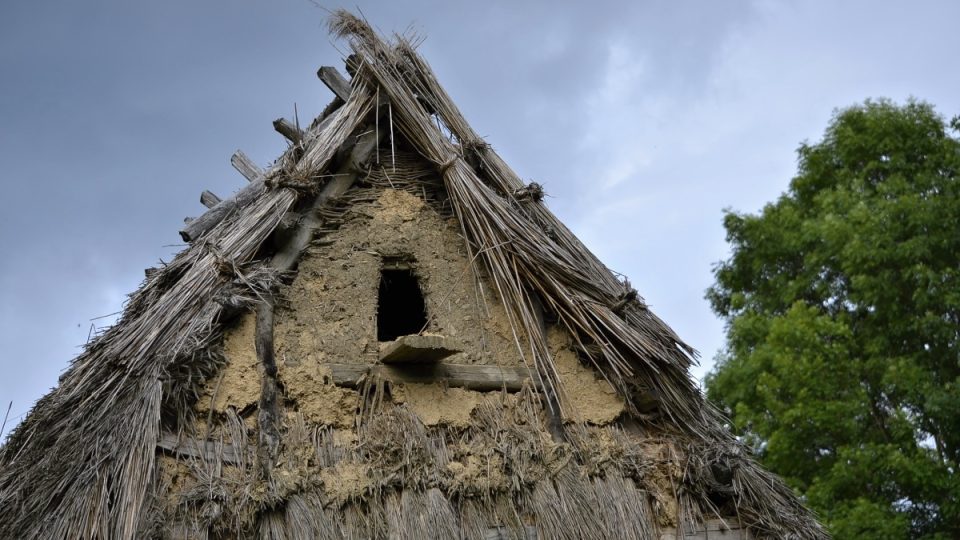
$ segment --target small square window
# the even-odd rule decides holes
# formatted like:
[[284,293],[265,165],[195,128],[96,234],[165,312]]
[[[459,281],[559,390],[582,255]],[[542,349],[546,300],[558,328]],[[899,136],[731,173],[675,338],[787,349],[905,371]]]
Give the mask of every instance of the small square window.
[[377,318],[377,337],[380,342],[392,341],[401,336],[420,333],[426,327],[427,319],[424,300],[418,279],[410,268],[382,268],[380,276]]

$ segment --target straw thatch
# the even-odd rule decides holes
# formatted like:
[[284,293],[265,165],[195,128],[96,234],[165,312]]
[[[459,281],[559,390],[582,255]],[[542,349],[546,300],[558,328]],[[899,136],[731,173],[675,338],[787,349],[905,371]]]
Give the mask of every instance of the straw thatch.
[[[41,399],[0,450],[0,537],[37,538],[229,537],[300,538],[502,538],[654,538],[667,528],[692,532],[710,517],[733,518],[757,537],[824,538],[825,532],[788,487],[754,463],[686,375],[695,353],[645,306],[630,284],[615,277],[541,202],[542,186],[526,184],[473,132],[407,38],[397,37],[391,45],[348,12],[334,14],[330,29],[351,44],[352,91],[344,103],[337,99],[246,196],[232,201],[226,216],[143,284],[130,300],[120,321],[88,346],[50,394]],[[481,290],[487,282],[506,318],[516,353],[534,374],[534,382],[519,393],[493,392],[479,396],[467,422],[430,424],[396,403],[390,385],[372,376],[359,384],[353,425],[323,425],[300,411],[284,411],[284,393],[273,357],[273,312],[282,308],[297,259],[325,250],[326,242],[302,240],[336,230],[387,191],[408,193],[458,224],[473,278]],[[263,361],[258,420],[239,410],[198,412],[198,398],[213,385],[213,402],[227,361],[223,351],[224,332],[246,311],[256,311],[257,351]],[[549,327],[569,337],[570,345],[615,391],[628,410],[616,422],[594,425],[570,420],[573,403],[560,373]],[[375,149],[381,162],[363,157],[363,149]],[[649,395],[657,399],[654,413],[644,404]]]

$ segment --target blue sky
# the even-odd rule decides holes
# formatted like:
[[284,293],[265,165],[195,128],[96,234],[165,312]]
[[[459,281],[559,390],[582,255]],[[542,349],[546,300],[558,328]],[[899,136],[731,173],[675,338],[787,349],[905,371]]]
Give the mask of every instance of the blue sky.
[[626,275],[656,312],[703,355],[703,365],[693,375],[702,376],[723,344],[723,326],[703,299],[714,263],[728,255],[721,223],[723,208],[754,212],[784,191],[795,170],[798,144],[818,140],[834,109],[881,96],[901,102],[912,96],[933,103],[947,118],[960,113],[960,76],[954,56],[960,49],[960,4],[953,2],[784,2],[762,1],[702,2],[356,2],[219,0],[158,2],[7,0],[0,5],[0,239],[6,251],[0,265],[0,404],[12,403],[13,424],[54,384],[92,329],[109,323],[125,298],[142,280],[143,270],[177,251],[182,218],[203,212],[197,197],[204,188],[226,197],[244,182],[228,163],[238,147],[264,166],[281,153],[285,142],[272,130],[271,121],[298,109],[302,123],[317,114],[332,97],[314,75],[319,65],[340,65],[344,45],[330,40],[325,29],[326,8],[357,8],[383,32],[414,30],[426,38],[420,49],[467,117],[522,177],[545,184],[549,205],[611,268]]

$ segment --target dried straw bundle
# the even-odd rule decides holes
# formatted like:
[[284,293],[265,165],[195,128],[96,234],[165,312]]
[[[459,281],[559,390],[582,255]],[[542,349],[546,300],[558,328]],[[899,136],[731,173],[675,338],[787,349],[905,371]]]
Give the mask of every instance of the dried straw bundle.
[[[39,401],[0,452],[0,537],[39,538],[130,538],[134,536],[154,470],[154,461],[163,410],[176,415],[188,410],[197,385],[223,363],[211,347],[216,340],[225,297],[247,288],[256,298],[258,285],[253,276],[244,275],[245,267],[296,200],[298,193],[290,189],[264,189],[251,203],[223,221],[148,280],[130,300],[120,321],[88,346],[61,378],[59,387]],[[357,98],[337,111],[323,130],[309,134],[307,169],[286,155],[271,172],[271,177],[307,177],[321,172],[343,142],[366,118],[372,106],[367,90],[360,85]]]

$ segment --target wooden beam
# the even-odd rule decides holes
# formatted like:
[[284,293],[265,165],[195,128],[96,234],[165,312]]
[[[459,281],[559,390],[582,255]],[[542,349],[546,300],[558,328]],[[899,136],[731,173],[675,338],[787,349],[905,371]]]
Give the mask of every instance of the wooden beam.
[[[189,223],[179,233],[183,240],[191,243],[211,229],[236,209],[245,206],[253,201],[265,188],[265,175],[243,152],[237,151],[231,158],[231,162],[246,178],[248,173],[252,175],[259,174],[256,179],[252,180],[232,197],[221,202],[196,219]],[[331,115],[320,122],[315,129],[318,133],[323,131],[334,117]]]
[[221,444],[211,441],[203,442],[197,439],[189,438],[181,438],[175,433],[163,433],[157,443],[157,448],[161,450],[178,456],[204,459],[208,461],[215,461],[219,456],[222,461],[233,465],[239,465],[243,463],[242,452],[232,444]]
[[294,124],[284,118],[280,118],[273,121],[273,126],[275,130],[295,145],[300,144],[303,134]]
[[360,172],[365,170],[365,166],[384,134],[385,130],[381,130],[377,134],[374,129],[359,136],[349,155],[333,176],[324,186],[312,203],[310,209],[299,223],[299,226],[286,244],[276,252],[270,262],[270,266],[282,272],[291,271],[299,260],[302,252],[306,249],[313,237],[315,231],[322,223],[322,219],[313,211],[323,206],[331,199],[339,197],[346,193],[356,180]]
[[[547,403],[546,411],[547,419],[547,425],[553,439],[558,443],[566,441],[562,412],[559,399],[552,385],[547,385],[543,390]],[[546,342],[548,331],[545,315],[545,309],[541,300],[538,294],[532,294],[531,299],[534,315],[543,340]]]
[[211,192],[206,190],[201,193],[200,200],[201,203],[208,208],[212,208],[221,202],[221,200],[218,196]]
[[426,336],[418,335],[405,335],[386,345],[380,353],[380,361],[385,364],[401,365],[434,363],[462,351],[462,347],[449,338],[433,335]]
[[189,222],[179,233],[183,240],[187,242],[193,242],[204,234],[237,209],[251,203],[265,188],[265,179],[262,175],[260,178],[247,184],[231,198],[222,201],[199,217]]
[[194,241],[211,229],[235,210],[252,202],[265,188],[265,178],[264,173],[246,154],[239,150],[231,156],[231,165],[250,181],[230,199],[224,200],[214,206],[201,216],[192,220],[179,232],[182,239],[187,242]]
[[243,175],[249,182],[253,182],[262,177],[264,174],[263,170],[258,166],[245,154],[241,150],[237,150],[231,157],[231,163],[235,169]]
[[[237,151],[231,158],[231,164],[241,172],[250,182],[230,198],[222,201],[178,232],[185,242],[192,242],[211,229],[237,208],[245,206],[251,202],[265,189],[265,175],[243,152]],[[343,103],[336,97],[328,107],[331,112],[311,127],[311,131],[318,133],[324,131],[333,118],[332,112]]]
[[428,384],[440,382],[452,387],[459,387],[480,391],[492,391],[504,389],[510,392],[520,391],[525,383],[535,384],[535,380],[531,378],[529,369],[522,367],[494,366],[486,365],[464,365],[439,362],[432,364],[420,364],[397,366],[378,364],[323,364],[330,368],[334,384],[347,387],[356,387],[363,376],[377,376],[389,381],[401,383],[419,383]]
[[317,75],[324,84],[338,97],[345,101],[347,101],[351,92],[351,85],[340,73],[336,68],[329,66],[323,66],[318,70]]
[[280,420],[282,416],[281,404],[278,398],[279,393],[274,346],[274,308],[272,299],[268,298],[256,307],[255,349],[258,359],[263,367],[261,375],[261,392],[258,410],[258,446],[257,453],[261,474],[264,479],[269,480],[278,455],[281,437],[280,430]]

